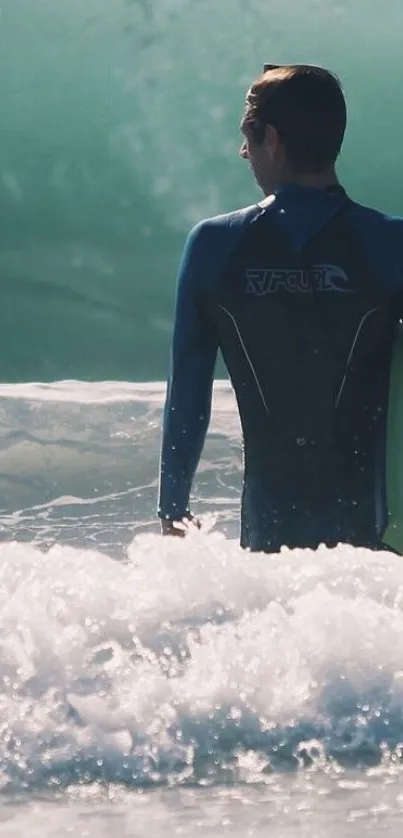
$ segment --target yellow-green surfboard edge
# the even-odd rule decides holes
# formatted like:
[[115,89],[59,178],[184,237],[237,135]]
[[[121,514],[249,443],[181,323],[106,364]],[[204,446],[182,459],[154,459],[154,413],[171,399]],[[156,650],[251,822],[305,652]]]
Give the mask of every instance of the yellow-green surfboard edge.
[[386,487],[388,514],[388,523],[382,540],[386,544],[399,552],[403,553],[403,325],[399,324],[395,341],[392,360],[389,396],[387,427],[386,472]]

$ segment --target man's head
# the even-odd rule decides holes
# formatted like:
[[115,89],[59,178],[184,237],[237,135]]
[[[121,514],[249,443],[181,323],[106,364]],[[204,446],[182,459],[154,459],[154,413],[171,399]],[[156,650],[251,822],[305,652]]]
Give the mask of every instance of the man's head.
[[267,195],[281,183],[288,182],[325,183],[326,179],[335,179],[334,166],[342,145],[346,126],[346,104],[339,80],[330,72],[322,68],[308,65],[289,65],[267,70],[255,81],[247,92],[245,110],[241,125],[244,138],[240,152],[241,156],[249,161],[259,185]]

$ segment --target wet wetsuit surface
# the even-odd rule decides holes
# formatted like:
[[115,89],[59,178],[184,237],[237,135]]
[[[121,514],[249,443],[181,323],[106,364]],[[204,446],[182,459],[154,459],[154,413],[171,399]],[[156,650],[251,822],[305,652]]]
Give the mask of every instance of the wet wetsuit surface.
[[161,462],[159,516],[178,520],[187,513],[192,482],[202,450],[210,416],[213,375],[218,349],[223,355],[238,402],[244,441],[244,481],[241,514],[241,545],[256,550],[277,550],[282,545],[315,547],[322,542],[331,545],[341,541],[370,546],[379,545],[386,523],[385,470],[385,438],[390,364],[397,323],[403,312],[403,219],[391,217],[351,201],[340,186],[322,190],[290,185],[283,187],[260,204],[199,223],[191,233],[186,244],[179,271],[170,375],[165,406]]

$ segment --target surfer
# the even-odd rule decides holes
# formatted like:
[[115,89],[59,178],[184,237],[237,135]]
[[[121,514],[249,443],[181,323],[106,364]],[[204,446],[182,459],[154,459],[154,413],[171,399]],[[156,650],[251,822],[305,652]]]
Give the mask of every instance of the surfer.
[[192,519],[188,500],[209,424],[214,367],[220,349],[238,402],[244,445],[244,476],[241,515],[241,546],[256,551],[276,552],[283,546],[316,548],[321,542],[331,547],[340,542],[380,549],[387,521],[385,482],[386,427],[389,373],[397,323],[403,312],[403,221],[352,201],[339,181],[335,167],[346,129],[346,103],[339,80],[326,69],[305,65],[266,65],[264,73],[248,89],[242,123],[241,157],[247,160],[265,197],[261,203],[200,222],[189,234],[179,268],[171,362],[164,414],[158,511],[163,534],[182,536]]

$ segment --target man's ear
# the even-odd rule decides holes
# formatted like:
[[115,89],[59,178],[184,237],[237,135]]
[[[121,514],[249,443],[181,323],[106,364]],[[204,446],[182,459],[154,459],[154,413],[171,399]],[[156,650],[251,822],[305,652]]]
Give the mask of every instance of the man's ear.
[[280,137],[276,127],[268,123],[265,130],[265,137],[264,141],[271,158],[273,158],[278,150],[281,143]]

